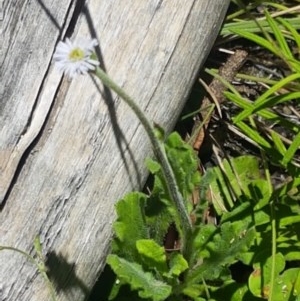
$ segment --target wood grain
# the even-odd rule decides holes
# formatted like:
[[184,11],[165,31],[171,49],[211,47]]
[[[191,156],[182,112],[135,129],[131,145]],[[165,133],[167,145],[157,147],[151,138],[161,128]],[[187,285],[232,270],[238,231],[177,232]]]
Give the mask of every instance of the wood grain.
[[[147,175],[143,162],[146,156],[151,155],[150,143],[134,115],[122,101],[90,76],[81,76],[71,81],[62,76],[53,66],[51,59],[58,40],[67,35],[74,39],[87,36],[97,37],[99,43],[98,54],[107,73],[132,96],[136,99],[149,118],[170,131],[174,125],[189,93],[191,86],[215,39],[227,8],[229,1],[219,0],[212,1],[182,0],[164,1],[160,0],[146,1],[132,0],[88,1],[85,5],[82,1],[36,0],[4,1],[4,18],[0,23],[3,40],[0,50],[0,188],[0,245],[14,246],[32,254],[34,237],[40,234],[44,253],[48,260],[49,272],[59,294],[59,300],[85,300],[104,265],[111,237],[115,201],[129,191],[141,188]],[[0,300],[6,301],[25,300],[50,300],[49,293],[43,280],[32,265],[19,254],[3,250],[0,254]]]

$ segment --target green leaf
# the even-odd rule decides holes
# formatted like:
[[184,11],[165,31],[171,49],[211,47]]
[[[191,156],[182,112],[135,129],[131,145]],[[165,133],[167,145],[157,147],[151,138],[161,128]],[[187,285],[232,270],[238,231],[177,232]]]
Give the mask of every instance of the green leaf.
[[40,259],[43,259],[42,250],[42,246],[40,241],[40,237],[41,236],[37,235],[34,240],[34,247],[35,251]]
[[167,300],[165,299],[171,295],[172,287],[163,282],[156,279],[155,278],[152,273],[144,271],[141,265],[131,262],[117,256],[117,255],[109,254],[107,260],[107,262],[111,267],[122,283],[126,283],[130,286],[132,290],[138,290],[138,293],[141,298],[150,299],[154,301],[160,301]]
[[195,266],[188,272],[187,281],[190,284],[202,281],[202,278],[212,280],[217,279],[226,268],[229,265],[233,263],[240,258],[242,254],[248,250],[255,237],[255,228],[248,228],[248,224],[243,221],[238,221],[233,223],[228,222],[223,224],[220,228],[214,228],[210,225],[202,226],[194,238],[195,241],[194,246],[198,248],[198,259],[195,263]]
[[[267,95],[269,96],[263,98],[264,94],[255,101],[250,109],[246,111],[244,111],[245,115],[244,114],[245,118],[252,114],[257,113],[261,110],[267,108],[271,108],[279,104],[293,100],[296,100],[300,98],[300,92],[289,92],[289,93],[278,95],[272,96],[274,95]],[[273,93],[276,93],[276,88],[275,88]]]
[[249,126],[245,123],[241,121],[239,122],[236,123],[236,124],[247,136],[260,146],[265,149],[271,149],[271,144],[259,134],[257,130]]
[[[149,232],[149,237],[160,245],[162,245],[166,234],[171,223],[175,222],[177,217],[176,209],[174,205],[170,200],[167,187],[162,175],[160,169],[157,169],[157,173],[154,177],[154,185],[150,196],[145,209],[146,219],[147,224]],[[156,170],[155,164],[159,164],[153,161],[153,166]]]
[[227,209],[223,208],[233,207],[235,200],[243,195],[252,197],[251,191],[249,189],[249,185],[255,180],[260,178],[259,163],[256,157],[250,156],[243,156],[231,159],[230,161],[226,160],[222,162],[223,167],[215,167],[207,170],[200,183],[200,188],[208,177],[210,182],[210,192],[212,197],[212,201],[216,210],[219,215]]
[[171,255],[169,262],[170,269],[168,273],[168,276],[178,276],[186,270],[188,269],[188,263],[180,253],[174,253],[174,251]]
[[278,242],[277,250],[283,254],[286,261],[300,261],[300,251],[299,253],[300,247],[300,241],[299,243],[298,238],[295,234],[295,238],[292,238],[292,233],[288,232],[289,233],[285,235],[289,235],[289,237],[281,237],[281,238],[286,241],[280,242]]
[[113,241],[113,252],[118,254],[123,257],[129,260],[138,260],[139,256],[136,247],[136,240],[141,239],[145,239],[149,238],[149,235],[145,219],[145,206],[147,198],[145,194],[137,192],[132,192],[127,195],[121,200],[116,204],[117,218],[116,222],[114,224],[114,228],[116,236]]
[[196,186],[199,185],[200,179],[200,175],[198,171],[198,160],[194,151],[191,146],[190,146],[182,140],[178,133],[174,132],[168,138],[165,144],[166,153],[171,165],[175,175],[179,189],[185,199],[187,199],[191,194]]
[[[269,188],[269,185],[267,180],[263,179],[257,179],[250,183],[248,187],[250,192],[250,199],[252,199],[252,205],[254,205],[254,208],[255,212],[256,212],[263,208],[270,203],[271,198],[272,194]],[[256,223],[258,222],[257,220]]]
[[[261,19],[257,19],[253,20],[241,20],[233,22],[226,22],[222,28],[221,33],[222,37],[230,34],[236,29],[237,29],[244,32],[245,31],[255,33],[261,33],[261,29],[262,27],[264,31],[268,32],[272,32],[270,25],[267,20]],[[299,19],[298,17],[294,17],[288,19],[290,26],[296,31],[300,29]],[[290,31],[288,32],[284,31],[284,26],[286,27],[284,23],[283,25],[279,25],[279,27],[287,37],[290,37],[289,32],[291,32],[292,33],[291,29]],[[261,27],[257,26],[257,22],[259,23]]]
[[271,133],[272,139],[274,143],[274,145],[279,153],[280,153],[283,157],[286,151],[286,148],[284,144],[281,139],[280,135],[278,135],[275,131],[271,130]]
[[[170,224],[174,222],[180,235],[182,235],[180,222],[178,216],[178,211],[171,199],[170,195],[169,195],[166,183],[159,164],[152,160],[147,160],[148,169],[155,175],[154,180],[154,186],[146,209],[148,218],[147,221],[150,226],[150,237],[160,244]],[[182,140],[178,133],[172,133],[166,141],[164,146],[167,157],[174,173],[179,190],[186,202],[185,204],[190,212],[192,209],[192,204],[188,200],[195,187],[199,184],[200,176],[198,169],[198,160],[194,151],[191,147]]]
[[229,281],[228,281],[223,285],[211,293],[211,296],[217,300],[225,300],[224,296],[226,296],[226,300],[235,301],[261,301],[261,298],[257,298],[252,295],[249,291],[249,287],[245,284],[237,283],[235,281],[231,280]]
[[[237,204],[233,207],[231,211],[223,214],[221,220],[222,223],[229,222],[233,222],[241,220],[252,225],[258,226],[271,223],[270,222],[270,212],[269,207],[265,208],[265,206],[257,206],[259,203],[255,206],[254,202],[251,200],[247,200],[249,201],[246,201],[241,204]],[[268,209],[266,210],[262,210],[262,208]]]
[[187,296],[191,298],[195,301],[201,300],[206,301],[206,299],[203,299],[200,297],[204,290],[203,285],[195,284],[191,284],[189,285],[183,289],[183,293]]
[[[194,266],[197,266],[203,262],[203,258],[201,257],[205,257],[205,251],[207,246],[210,241],[212,241],[214,236],[218,234],[218,229],[215,225],[211,224],[207,224],[203,225],[200,225],[195,227],[192,238],[192,242],[190,248],[191,259],[190,260],[190,264]],[[207,252],[207,257],[209,256],[209,252]],[[199,255],[201,251],[201,256],[199,256]]]
[[300,224],[300,216],[298,212],[293,212],[291,206],[283,204],[277,204],[276,207],[276,219],[280,229],[288,228],[288,227],[294,225],[292,224],[296,224],[295,227],[299,222]]
[[[288,21],[284,19],[280,18],[278,18],[278,20],[281,24],[285,25],[284,26],[288,33],[289,32],[296,43],[299,50],[300,46],[300,36],[296,29],[291,25],[290,20]],[[295,62],[291,62],[291,66],[293,67],[294,71],[299,73],[300,71],[300,65],[299,61],[296,60]]]
[[300,132],[294,137],[293,141],[290,146],[287,150],[285,154],[284,153],[283,164],[288,164],[293,158],[297,150],[299,150],[300,146]]
[[294,215],[292,216],[287,216],[280,219],[280,226],[284,227],[285,226],[291,225],[296,223],[300,223],[300,216],[298,215]]
[[[284,78],[274,85],[259,97],[257,99],[250,109],[246,110],[245,110],[235,117],[233,119],[234,123],[238,123],[252,114],[257,111],[261,108],[268,107],[268,102],[274,103],[273,99],[269,100],[269,97],[288,84],[300,78],[300,74],[298,73],[294,73]],[[280,98],[283,96],[275,98],[275,103],[283,102],[284,101]],[[297,97],[295,96],[299,93],[295,92],[297,93],[296,95],[292,94],[292,97]]]
[[[233,102],[238,106],[246,111],[251,110],[253,106],[251,102],[248,100],[229,92],[224,92],[224,94],[226,97],[227,98]],[[264,110],[259,111],[259,115],[267,119],[271,119],[273,120],[277,118],[278,116],[273,112],[267,109],[262,109]]]
[[266,49],[267,49],[273,53],[277,54],[277,51],[273,44],[269,41],[267,39],[263,38],[256,34],[244,31],[245,30],[235,29],[231,29],[230,31],[235,34],[251,41],[261,46]]
[[289,173],[292,177],[290,181],[288,181],[281,186],[275,189],[273,192],[272,198],[275,199],[282,199],[286,196],[291,196],[295,194],[299,191],[298,187],[300,186],[300,169],[296,168],[294,170],[294,168],[290,170],[289,169]]
[[[272,260],[273,260],[271,255],[270,250],[264,250],[257,254],[258,255],[254,258],[254,262],[253,266],[254,270],[251,274],[249,278],[249,288],[254,296],[266,298],[269,296],[270,283],[272,276]],[[277,253],[275,259],[276,263],[275,268],[275,277],[277,278],[283,270],[285,266],[285,261],[284,257],[281,253]]]
[[[292,122],[291,122],[285,118],[278,115],[268,109],[262,109],[258,111],[257,112],[258,115],[264,118],[285,126],[291,130],[295,132],[299,131],[298,127]],[[235,94],[228,92],[224,92],[224,94],[227,98],[246,111],[250,110],[250,112],[253,108],[253,106],[251,102]]]
[[153,160],[149,158],[147,158],[145,162],[148,169],[152,174],[156,174],[160,169],[161,171],[161,167],[160,164],[156,161]]
[[288,58],[292,58],[293,56],[291,51],[282,33],[282,30],[277,23],[274,18],[272,18],[268,12],[269,11],[265,11],[266,18],[271,28],[273,34],[274,34],[276,41],[278,44],[280,51]]
[[292,268],[283,272],[282,275],[279,275],[275,282],[274,293],[274,301],[298,301],[300,296],[300,268]]
[[141,256],[142,261],[144,265],[151,269],[155,269],[161,273],[161,274],[166,272],[168,268],[167,267],[167,261],[164,247],[162,247],[155,242],[155,241],[148,239],[142,239],[136,241],[136,247],[138,251],[138,252]]
[[170,203],[165,202],[161,198],[164,196],[160,194],[152,194],[149,199],[146,209],[146,218],[149,234],[149,238],[153,239],[156,242],[160,245],[162,245],[171,223],[174,222],[175,213],[173,213],[174,209]]

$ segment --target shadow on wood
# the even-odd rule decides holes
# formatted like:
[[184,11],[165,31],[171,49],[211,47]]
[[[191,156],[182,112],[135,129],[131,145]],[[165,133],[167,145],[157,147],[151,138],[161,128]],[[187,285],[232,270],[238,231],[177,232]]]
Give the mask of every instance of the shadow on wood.
[[[200,66],[204,61],[216,37],[230,0],[200,1],[188,0],[160,1],[118,0],[104,1],[90,0],[87,5],[82,1],[37,0],[31,1],[4,1],[4,18],[0,23],[3,39],[0,51],[0,96],[0,200],[1,204],[0,221],[0,245],[13,246],[32,254],[35,235],[40,235],[44,254],[49,259],[51,276],[57,286],[60,301],[84,300],[103,268],[111,237],[111,226],[114,219],[114,203],[128,191],[141,188],[147,176],[144,166],[144,158],[151,155],[151,147],[143,128],[130,110],[116,95],[88,76],[81,76],[71,81],[59,74],[51,62],[56,43],[63,37],[69,36],[73,39],[90,36],[98,39],[100,47],[97,51],[108,74],[136,100],[151,120],[170,131],[178,118]],[[49,293],[43,280],[32,265],[21,256],[13,252],[0,252],[0,299],[4,301],[27,300],[49,300]]]

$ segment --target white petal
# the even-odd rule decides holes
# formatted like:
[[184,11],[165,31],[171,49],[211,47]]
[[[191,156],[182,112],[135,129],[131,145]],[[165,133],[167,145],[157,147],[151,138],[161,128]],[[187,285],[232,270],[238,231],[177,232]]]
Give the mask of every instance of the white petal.
[[[99,65],[98,61],[94,59],[91,59],[91,56],[94,51],[94,47],[98,45],[97,39],[82,39],[76,43],[71,42],[68,37],[64,42],[60,41],[57,46],[53,58],[56,65],[60,71],[65,73],[68,77],[72,78],[79,74],[85,74],[91,70],[95,70],[95,66]],[[78,60],[71,60],[70,55],[74,49],[78,48],[83,51],[83,55],[82,59]]]

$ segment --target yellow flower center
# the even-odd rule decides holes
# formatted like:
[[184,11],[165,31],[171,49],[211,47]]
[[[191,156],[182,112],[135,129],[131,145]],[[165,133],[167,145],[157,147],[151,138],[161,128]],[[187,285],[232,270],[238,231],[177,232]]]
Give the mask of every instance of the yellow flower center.
[[79,48],[76,48],[72,50],[69,55],[69,59],[72,61],[79,61],[84,59],[84,52],[83,50]]

